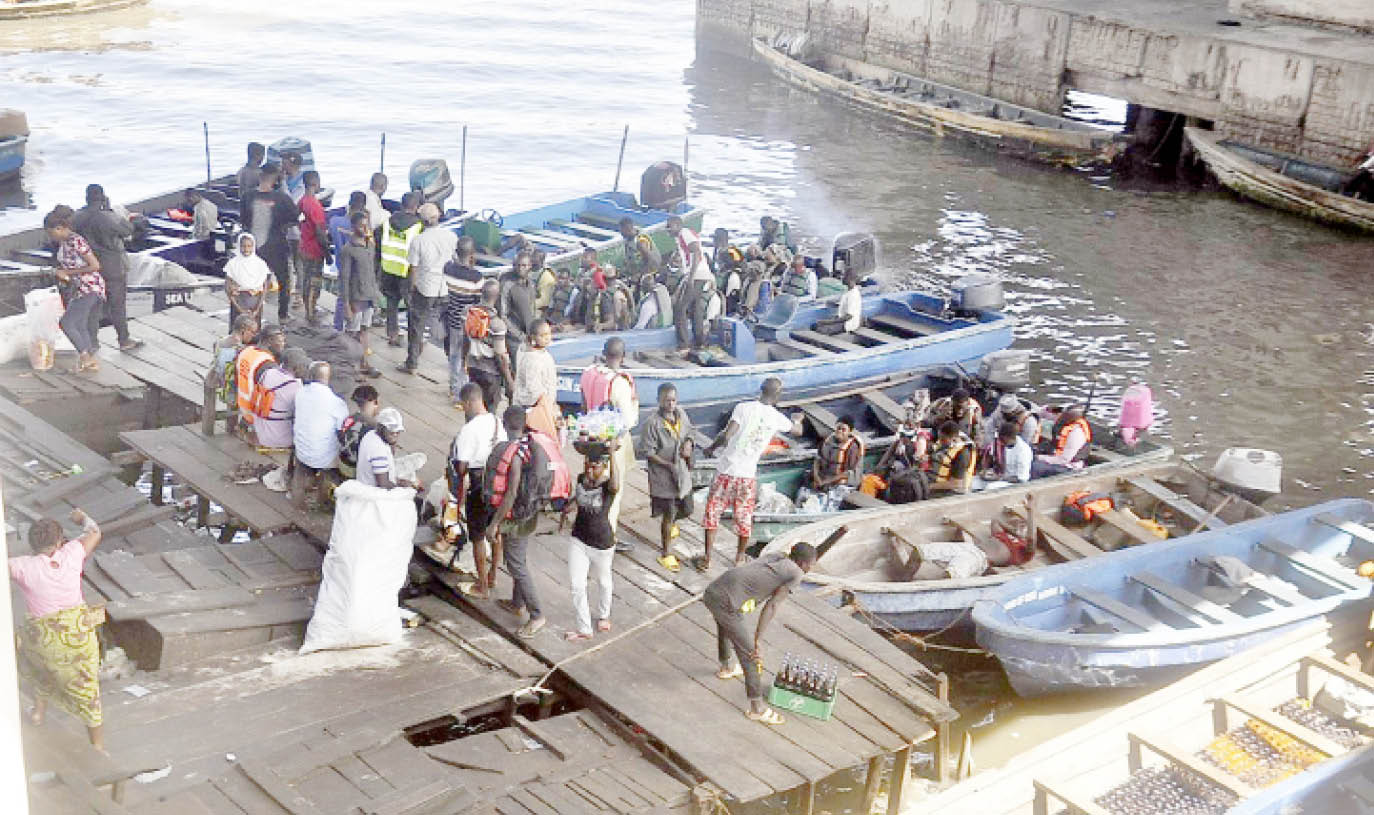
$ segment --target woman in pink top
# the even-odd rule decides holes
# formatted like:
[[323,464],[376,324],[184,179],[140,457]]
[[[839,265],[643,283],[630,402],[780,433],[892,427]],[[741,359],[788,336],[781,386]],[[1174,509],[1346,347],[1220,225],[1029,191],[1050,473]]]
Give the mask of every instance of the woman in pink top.
[[82,524],[84,530],[78,538],[64,542],[63,529],[57,521],[47,518],[36,521],[29,530],[30,549],[37,554],[9,559],[10,578],[19,585],[29,614],[20,630],[19,671],[30,685],[36,701],[29,717],[34,725],[42,725],[50,697],[87,724],[91,746],[103,753],[102,713],[98,676],[100,657],[96,628],[103,620],[103,609],[90,609],[84,602],[81,584],[83,562],[101,541],[101,532],[96,522],[78,508],[71,513],[71,521]]

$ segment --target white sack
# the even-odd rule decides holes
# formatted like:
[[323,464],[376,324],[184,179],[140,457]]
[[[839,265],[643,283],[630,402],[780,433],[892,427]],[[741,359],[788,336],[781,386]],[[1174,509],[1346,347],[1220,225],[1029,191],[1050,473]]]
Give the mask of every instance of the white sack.
[[329,547],[321,566],[322,578],[313,614],[300,652],[391,644],[399,641],[402,633],[397,597],[406,579],[417,523],[413,488],[385,489],[363,485],[356,480],[347,480],[335,490],[336,505]]

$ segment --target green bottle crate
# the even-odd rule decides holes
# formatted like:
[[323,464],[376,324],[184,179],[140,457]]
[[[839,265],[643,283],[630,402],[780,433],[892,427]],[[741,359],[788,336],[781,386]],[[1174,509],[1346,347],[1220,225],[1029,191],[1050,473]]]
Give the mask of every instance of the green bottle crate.
[[827,722],[831,717],[835,703],[834,699],[825,701],[797,693],[772,684],[769,691],[768,703],[779,710],[792,712]]

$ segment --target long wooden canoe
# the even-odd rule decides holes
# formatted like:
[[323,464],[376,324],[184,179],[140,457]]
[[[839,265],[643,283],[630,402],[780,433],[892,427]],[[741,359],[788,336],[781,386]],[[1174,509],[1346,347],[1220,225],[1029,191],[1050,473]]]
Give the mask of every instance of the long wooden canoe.
[[[764,551],[788,551],[796,541],[819,543],[843,525],[848,531],[805,578],[805,586],[829,593],[835,603],[852,602],[884,624],[908,631],[931,631],[958,624],[972,629],[968,614],[978,600],[994,595],[1006,582],[1064,561],[1098,560],[1108,551],[1124,546],[1154,546],[1159,543],[1132,515],[1156,521],[1176,536],[1265,516],[1264,510],[1226,492],[1185,463],[1156,462],[1117,469],[1033,481],[1026,485],[989,492],[877,509],[838,513],[834,517],[781,534]],[[1032,559],[1021,565],[993,567],[973,577],[914,580],[904,576],[911,549],[919,544],[989,539],[993,520],[1034,518],[1036,549]],[[1070,528],[1057,521],[1064,496],[1077,491],[1112,492],[1117,507],[1083,527]]]
[[[1292,782],[1330,778],[1328,768],[1369,752],[1369,737],[1358,725],[1315,704],[1325,688],[1341,683],[1374,692],[1374,678],[1336,660],[1363,646],[1368,622],[1347,614],[1327,624],[1312,624],[1272,639],[1244,654],[1218,662],[1124,705],[1107,710],[1090,721],[1014,757],[999,768],[982,772],[916,804],[921,812],[974,813],[981,815],[1028,815],[1067,810],[1085,815],[1118,815],[1164,811],[1159,802],[1167,798],[1174,812],[1252,812],[1245,806]],[[1302,809],[1308,813],[1358,812],[1362,810]],[[1254,809],[1255,813],[1278,815],[1280,809]]]
[[[1374,204],[1340,193],[1337,181],[1349,172],[1308,162],[1293,156],[1234,144],[1224,140],[1211,131],[1188,127],[1185,133],[1192,147],[1221,184],[1241,196],[1272,207],[1338,226],[1374,233]],[[1296,172],[1313,180],[1325,179],[1324,187],[1292,176]]]
[[923,78],[834,54],[822,53],[801,61],[757,38],[753,42],[753,52],[779,78],[802,89],[834,96],[845,102],[916,127],[937,136],[954,136],[1018,157],[1051,164],[1078,165],[1095,161],[1111,161],[1123,144],[1117,134],[1061,117],[927,80]]

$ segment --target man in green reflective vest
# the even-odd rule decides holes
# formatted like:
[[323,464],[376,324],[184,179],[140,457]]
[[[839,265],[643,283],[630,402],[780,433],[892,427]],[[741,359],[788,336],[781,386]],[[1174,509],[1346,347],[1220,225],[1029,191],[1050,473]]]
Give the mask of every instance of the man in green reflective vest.
[[408,291],[409,257],[410,244],[421,231],[422,227],[417,211],[423,196],[417,191],[410,191],[401,196],[402,209],[394,213],[381,231],[380,262],[381,273],[379,279],[381,292],[385,299],[386,333],[390,345],[399,346],[405,342],[399,335],[399,306]]

